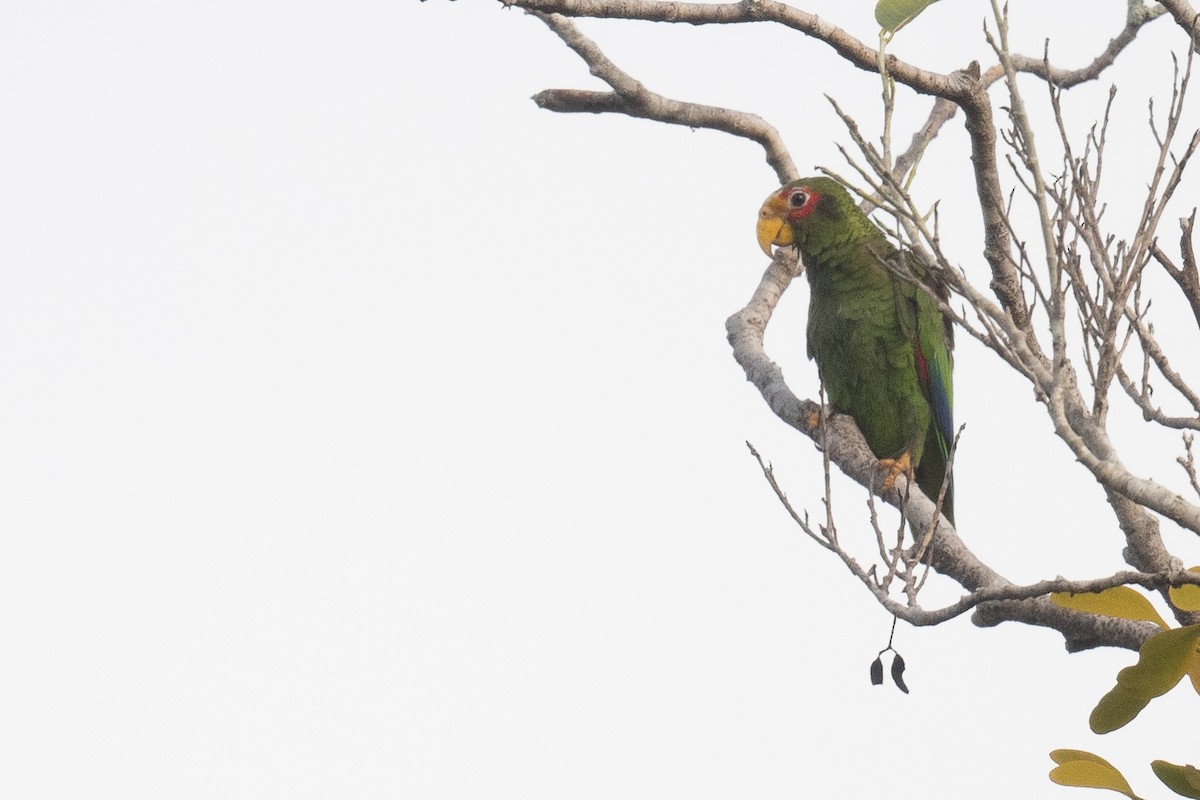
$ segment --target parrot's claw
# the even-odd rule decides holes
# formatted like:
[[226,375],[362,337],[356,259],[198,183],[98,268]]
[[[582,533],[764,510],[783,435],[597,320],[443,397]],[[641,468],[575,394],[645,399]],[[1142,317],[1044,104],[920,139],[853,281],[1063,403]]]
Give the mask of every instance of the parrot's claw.
[[913,480],[913,467],[910,453],[906,451],[897,459],[880,459],[879,465],[888,471],[882,486],[884,492],[890,491],[894,486],[898,476],[904,474],[909,480]]

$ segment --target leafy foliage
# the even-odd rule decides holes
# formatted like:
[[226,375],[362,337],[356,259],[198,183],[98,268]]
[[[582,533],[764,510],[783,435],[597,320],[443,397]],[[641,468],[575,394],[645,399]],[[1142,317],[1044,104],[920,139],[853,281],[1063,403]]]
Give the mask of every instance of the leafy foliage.
[[876,20],[884,31],[894,33],[914,19],[937,0],[879,0],[875,10]]
[[1200,798],[1200,771],[1191,765],[1181,766],[1157,759],[1151,765],[1156,776],[1169,788],[1175,793],[1188,798]]
[[1137,796],[1121,773],[1106,760],[1092,753],[1080,750],[1060,749],[1051,752],[1050,756],[1059,766],[1050,771],[1050,779],[1059,785],[1087,788],[1107,789],[1118,792],[1136,800]]
[[1118,674],[1116,687],[1102,698],[1091,714],[1089,722],[1093,731],[1102,734],[1118,729],[1133,719],[1152,699],[1168,692],[1195,666],[1197,644],[1200,640],[1200,624],[1166,631],[1148,638],[1141,648],[1137,665],[1122,669]]
[[1118,683],[1134,691],[1138,691],[1152,698],[1166,693],[1181,680],[1188,667],[1200,637],[1200,625],[1192,625],[1181,628],[1165,631],[1149,638],[1142,646],[1138,663],[1118,672]]
[[1170,627],[1157,612],[1146,597],[1135,590],[1125,586],[1118,586],[1101,592],[1076,594],[1056,593],[1051,595],[1052,602],[1064,608],[1089,613],[1115,617],[1128,620],[1153,622],[1165,630]]
[[[1200,611],[1200,586],[1192,585],[1185,585],[1180,587],[1170,587],[1169,592],[1170,601],[1180,610],[1190,612]],[[1200,566],[1189,567],[1189,572],[1200,573]]]
[[1103,734],[1118,729],[1134,719],[1149,703],[1152,698],[1119,683],[1101,698],[1089,717],[1089,724],[1094,733]]
[[[1146,639],[1140,649],[1138,662],[1119,671],[1116,686],[1100,699],[1089,718],[1090,727],[1096,734],[1106,734],[1131,722],[1151,700],[1168,692],[1188,673],[1196,690],[1200,694],[1200,624],[1170,630],[1146,597],[1127,587],[1119,586],[1095,594],[1052,594],[1052,601],[1065,608],[1126,619],[1154,622],[1165,630]],[[1050,780],[1061,785],[1113,790],[1132,798],[1137,798],[1121,773],[1103,758],[1083,750],[1054,750],[1050,756],[1059,765],[1049,773]],[[1156,776],[1177,795],[1200,800],[1200,770],[1160,760],[1151,763]],[[1192,593],[1173,589],[1170,596],[1173,604],[1184,610],[1191,610],[1186,604],[1193,600]]]

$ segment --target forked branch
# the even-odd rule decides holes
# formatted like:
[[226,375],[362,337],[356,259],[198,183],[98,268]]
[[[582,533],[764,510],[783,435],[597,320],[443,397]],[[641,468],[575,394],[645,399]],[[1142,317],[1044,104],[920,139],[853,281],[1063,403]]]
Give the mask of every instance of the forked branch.
[[[886,588],[894,571],[911,590],[914,562],[884,558],[889,576],[879,580],[841,549],[831,518],[815,528],[788,504],[769,467],[763,471],[803,530],[842,559],[888,609],[915,624],[934,624],[974,608],[978,625],[1016,620],[1060,630],[1071,650],[1104,645],[1136,647],[1150,631],[1142,625],[1070,613],[1047,602],[1046,591],[1083,591],[1131,582],[1157,589],[1178,577],[1179,563],[1165,550],[1153,510],[1200,534],[1200,507],[1124,468],[1107,433],[1108,386],[1116,380],[1142,408],[1147,420],[1193,428],[1190,418],[1169,416],[1149,404],[1149,364],[1188,400],[1198,398],[1157,347],[1141,298],[1142,272],[1151,259],[1159,263],[1188,299],[1200,328],[1200,283],[1187,220],[1179,264],[1159,247],[1153,232],[1198,137],[1160,183],[1154,175],[1138,238],[1127,244],[1100,235],[1103,207],[1097,199],[1104,130],[1075,158],[1059,119],[1067,154],[1062,175],[1045,177],[1018,91],[1017,72],[1037,76],[1049,86],[1056,111],[1058,93],[1104,74],[1150,21],[1167,13],[1195,39],[1195,13],[1185,0],[1168,0],[1150,9],[1143,0],[1128,0],[1125,25],[1089,63],[1071,70],[1052,64],[1047,52],[1034,58],[1008,52],[1007,9],[993,1],[996,65],[941,74],[886,54],[814,15],[776,0],[710,3],[651,0],[500,0],[505,5],[523,8],[547,25],[610,90],[549,89],[533,97],[541,108],[566,113],[615,113],[676,125],[717,130],[758,143],[781,183],[799,175],[777,131],[757,114],[674,99],[656,93],[617,66],[571,19],[585,17],[691,24],[767,23],[792,29],[829,47],[851,65],[936,99],[927,119],[904,154],[891,164],[890,129],[885,130],[880,158],[861,135],[856,140],[870,163],[861,171],[908,234],[907,246],[928,253],[955,296],[964,299],[978,318],[975,325],[945,303],[943,311],[1025,377],[1048,412],[1056,433],[1100,482],[1129,545],[1126,559],[1138,570],[1083,582],[1058,579],[1017,587],[977,559],[917,487],[899,479],[899,493],[882,499],[900,509],[914,531],[938,530],[928,542],[931,566],[959,583],[968,594],[944,609],[928,610],[893,599]],[[880,483],[879,464],[848,417],[827,414],[820,404],[796,397],[762,347],[763,332],[780,296],[800,270],[793,253],[779,251],[748,305],[726,321],[735,357],[776,415],[821,445],[826,458],[865,487]],[[960,108],[970,143],[975,192],[984,227],[983,254],[991,274],[987,290],[975,286],[942,254],[936,229],[906,194],[912,167]],[[1013,195],[1002,187],[1000,147],[1009,145],[1015,176],[1037,208],[1040,231],[1027,241],[1018,237],[1013,226]],[[1081,347],[1095,393],[1086,402],[1071,360]],[[1131,343],[1141,346],[1146,362],[1140,384],[1122,359]],[[1074,344],[1066,327],[1068,303],[1075,302],[1085,338]],[[1013,129],[998,137],[997,107],[1009,111]],[[1007,99],[995,105],[989,91],[1004,78]],[[1188,456],[1179,460],[1195,486],[1189,439]],[[1178,121],[1179,104],[1172,102],[1168,135]],[[1160,171],[1169,151],[1169,136],[1161,149]],[[1098,157],[1094,175],[1085,168],[1091,156]]]
[[763,147],[767,161],[783,183],[798,176],[795,166],[776,129],[756,114],[671,99],[651,91],[618,67],[564,15],[533,10],[534,14],[556,33],[588,66],[592,74],[611,86],[613,92],[599,92],[557,89],[543,91],[532,97],[539,107],[563,113],[615,113],[693,128],[709,128],[752,140]]

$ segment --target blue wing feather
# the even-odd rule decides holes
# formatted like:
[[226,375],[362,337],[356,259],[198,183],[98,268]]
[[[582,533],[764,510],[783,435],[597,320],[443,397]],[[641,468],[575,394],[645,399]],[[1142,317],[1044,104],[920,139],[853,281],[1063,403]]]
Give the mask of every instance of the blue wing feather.
[[943,456],[948,457],[950,444],[954,437],[954,430],[950,376],[950,366],[946,357],[935,357],[929,361],[929,386],[925,388],[930,401],[937,430],[939,444],[942,450]]

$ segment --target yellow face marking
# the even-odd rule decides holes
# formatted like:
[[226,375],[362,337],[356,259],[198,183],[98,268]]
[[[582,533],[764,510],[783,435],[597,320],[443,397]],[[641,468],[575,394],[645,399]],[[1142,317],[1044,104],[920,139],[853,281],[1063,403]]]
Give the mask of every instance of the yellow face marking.
[[773,257],[772,246],[791,246],[794,242],[793,234],[790,226],[785,223],[786,203],[777,193],[773,193],[760,208],[756,230],[758,243],[765,254]]

